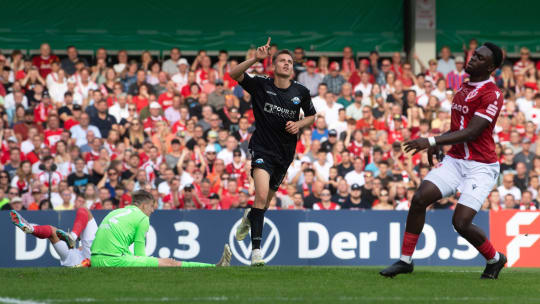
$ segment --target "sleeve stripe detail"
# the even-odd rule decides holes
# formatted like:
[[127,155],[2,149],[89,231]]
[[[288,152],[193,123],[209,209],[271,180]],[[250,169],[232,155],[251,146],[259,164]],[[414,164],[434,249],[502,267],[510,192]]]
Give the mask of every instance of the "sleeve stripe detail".
[[477,112],[475,112],[475,115],[479,116],[487,120],[491,123],[492,122],[492,118],[484,114]]

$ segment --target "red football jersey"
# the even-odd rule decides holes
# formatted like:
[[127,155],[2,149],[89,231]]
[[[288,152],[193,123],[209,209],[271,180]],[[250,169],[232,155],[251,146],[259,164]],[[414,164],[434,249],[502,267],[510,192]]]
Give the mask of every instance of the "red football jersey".
[[464,83],[460,88],[453,99],[451,114],[451,131],[458,131],[466,128],[470,120],[476,115],[488,120],[491,123],[475,141],[466,143],[453,145],[448,154],[454,158],[472,160],[484,163],[494,163],[498,161],[495,151],[495,145],[493,137],[493,131],[504,101],[502,93],[490,79],[479,83]]

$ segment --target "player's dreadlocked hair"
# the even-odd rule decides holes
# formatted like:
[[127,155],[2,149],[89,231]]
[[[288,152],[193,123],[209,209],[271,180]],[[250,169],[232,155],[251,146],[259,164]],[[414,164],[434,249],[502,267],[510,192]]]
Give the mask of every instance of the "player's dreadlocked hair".
[[139,206],[144,203],[152,203],[156,200],[155,199],[151,193],[145,190],[139,190],[135,192],[134,192],[132,196],[132,201],[134,205]]
[[499,68],[503,60],[503,53],[500,47],[490,42],[487,42],[483,45],[490,49],[493,54],[493,62],[496,68]]

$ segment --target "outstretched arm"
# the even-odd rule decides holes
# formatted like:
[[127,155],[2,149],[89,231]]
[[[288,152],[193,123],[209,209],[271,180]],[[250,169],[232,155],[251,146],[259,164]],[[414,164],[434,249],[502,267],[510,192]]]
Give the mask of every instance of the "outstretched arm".
[[258,48],[257,49],[255,57],[247,60],[239,64],[230,71],[230,76],[235,80],[239,82],[243,80],[244,76],[244,72],[251,66],[257,62],[257,61],[265,59],[269,55],[269,51],[271,38],[268,36],[267,44]]
[[[475,141],[482,132],[488,127],[490,122],[488,120],[477,115],[475,115],[471,120],[468,125],[465,129],[452,132],[448,132],[442,135],[434,137],[435,145],[437,146],[458,144],[468,142]],[[431,146],[428,138],[418,138],[418,139],[407,142],[404,144],[404,148],[405,152],[413,151],[413,154],[428,148]]]

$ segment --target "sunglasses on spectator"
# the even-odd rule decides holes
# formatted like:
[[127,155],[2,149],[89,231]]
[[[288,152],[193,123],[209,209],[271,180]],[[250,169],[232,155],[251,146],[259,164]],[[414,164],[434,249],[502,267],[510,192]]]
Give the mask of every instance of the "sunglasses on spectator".
[[241,154],[234,154],[234,157],[241,157]]
[[12,191],[8,192],[8,195],[18,195],[18,193],[16,192],[10,192]]
[[208,151],[210,152],[206,152],[206,154],[216,154],[216,152],[214,152]]
[[41,194],[41,192],[34,191],[33,193],[32,191],[32,195]]
[[1,175],[0,178],[10,178],[6,175]]

